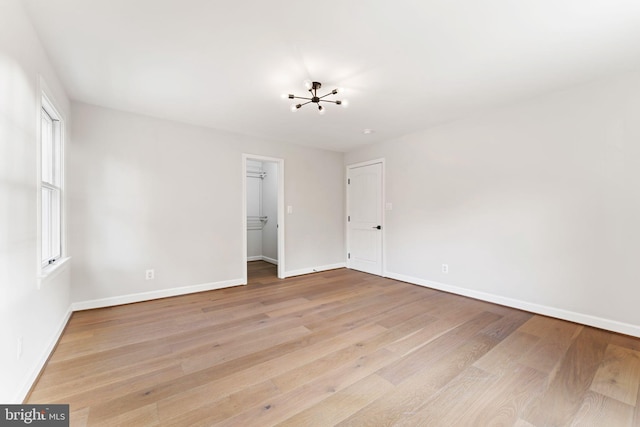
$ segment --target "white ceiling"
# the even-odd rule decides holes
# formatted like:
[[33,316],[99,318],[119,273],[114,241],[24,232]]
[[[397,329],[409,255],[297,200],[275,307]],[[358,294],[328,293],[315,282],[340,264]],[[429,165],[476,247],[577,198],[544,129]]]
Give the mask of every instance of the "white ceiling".
[[[270,0],[225,1],[217,0],[25,0],[30,16],[72,100],[260,137],[342,151],[347,151],[372,142],[390,139],[488,108],[640,66],[640,0],[394,0]],[[322,117],[309,105],[292,114],[289,109],[291,102],[280,98],[281,93],[307,94],[302,83],[306,79],[321,81],[325,90],[344,86],[349,109],[330,104]],[[376,130],[371,136],[361,133],[366,127]]]

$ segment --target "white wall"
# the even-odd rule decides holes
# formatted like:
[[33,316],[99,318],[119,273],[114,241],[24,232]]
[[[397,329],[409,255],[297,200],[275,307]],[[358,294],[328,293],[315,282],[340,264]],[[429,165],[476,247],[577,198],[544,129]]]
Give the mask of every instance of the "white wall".
[[[640,336],[640,293],[638,264],[640,246],[640,73],[618,76],[542,97],[478,117],[452,123],[350,153],[345,156],[346,164],[382,157],[386,157],[386,201],[393,203],[393,210],[386,212],[386,268],[389,275],[420,283],[527,307]],[[450,274],[440,273],[443,262],[449,264]]]
[[[239,135],[80,104],[73,103],[72,149],[69,166],[72,219],[70,226],[71,248],[75,255],[72,273],[74,301],[102,300],[81,307],[123,301],[122,296],[211,283],[236,283],[242,280],[244,270],[242,249],[242,153],[285,159],[285,203],[294,207],[294,213],[286,216],[286,271],[292,271],[344,263],[343,194],[343,157],[341,153],[257,140]],[[144,270],[155,268],[155,280],[144,281]]]
[[[65,269],[38,289],[37,280],[38,267],[37,242],[37,172],[38,162],[37,155],[40,88],[40,76],[42,76],[61,113],[69,125],[68,100],[51,67],[19,0],[3,0],[0,4],[0,343],[0,403],[19,403],[23,399],[57,337],[70,309],[69,282],[69,270]],[[23,341],[22,357],[17,360],[17,341],[20,336]]]

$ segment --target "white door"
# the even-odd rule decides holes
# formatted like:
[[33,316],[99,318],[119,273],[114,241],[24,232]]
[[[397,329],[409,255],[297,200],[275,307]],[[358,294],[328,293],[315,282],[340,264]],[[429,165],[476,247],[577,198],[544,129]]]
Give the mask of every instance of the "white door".
[[347,264],[350,268],[377,275],[382,275],[382,183],[382,163],[374,163],[361,166],[349,166],[347,174],[348,179],[347,186],[347,196],[348,210],[347,214],[348,242],[347,248],[348,254]]

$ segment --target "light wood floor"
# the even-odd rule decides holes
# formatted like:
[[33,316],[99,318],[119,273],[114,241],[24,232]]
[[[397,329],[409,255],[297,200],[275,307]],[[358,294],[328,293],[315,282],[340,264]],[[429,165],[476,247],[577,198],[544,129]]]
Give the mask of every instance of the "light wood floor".
[[640,340],[625,336],[344,269],[283,280],[275,279],[275,267],[262,262],[252,262],[249,286],[75,313],[29,399],[28,403],[70,403],[72,425],[101,425],[150,426],[154,425],[293,426],[488,426],[640,426]]

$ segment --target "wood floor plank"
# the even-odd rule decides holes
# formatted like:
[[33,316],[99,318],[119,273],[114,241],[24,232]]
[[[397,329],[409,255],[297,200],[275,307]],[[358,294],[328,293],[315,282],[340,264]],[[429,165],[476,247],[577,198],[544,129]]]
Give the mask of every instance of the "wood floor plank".
[[[318,317],[307,319],[304,324],[310,329],[314,330],[325,325],[329,319],[333,322],[341,323],[352,322],[356,320],[376,321],[380,322],[384,318],[388,318],[394,314],[397,310],[405,307],[405,305],[416,300],[416,294],[413,292],[398,292],[388,291],[383,293],[377,293],[369,298],[362,298],[362,296],[354,297],[354,301],[343,300],[345,304],[322,311]],[[363,310],[372,313],[372,317],[363,318],[362,314]]]
[[[502,315],[502,318],[497,321],[490,324],[480,332],[500,340],[504,339],[512,334],[512,333],[526,322],[531,319],[533,315],[530,313],[509,310],[509,311]],[[494,310],[490,311],[497,314]]]
[[[200,426],[209,426],[242,413],[246,408],[270,400],[281,393],[272,382],[267,380],[241,389],[231,394],[220,396],[214,392],[197,395],[198,401],[188,401],[189,405],[175,410],[175,406],[166,407],[160,411],[160,420],[163,425],[191,427]],[[193,410],[189,408],[193,405]]]
[[640,339],[633,337],[616,333],[612,333],[610,343],[621,347],[636,351],[640,351]]
[[[97,351],[103,351],[114,350],[123,346],[138,343],[141,336],[145,336],[147,340],[160,339],[168,333],[179,333],[181,329],[172,318],[169,320],[161,320],[154,324],[151,320],[132,328],[128,328],[124,325],[119,325],[95,332],[92,339],[78,340],[71,342],[66,342],[60,345],[55,357],[51,359],[51,364],[67,360],[72,358],[75,359],[79,356],[86,355],[90,357]],[[89,343],[94,343],[93,348]]]
[[601,426],[632,427],[633,425],[634,407],[621,402],[598,393],[591,391],[586,394],[583,402],[578,412],[572,421],[571,426]]
[[308,334],[299,339],[284,343],[265,349],[217,364],[209,368],[183,375],[182,377],[170,381],[161,377],[156,384],[146,389],[133,389],[128,393],[110,401],[98,403],[92,408],[92,412],[108,412],[114,408],[122,412],[127,412],[167,398],[180,393],[187,389],[198,387],[206,383],[215,381],[239,371],[247,369],[254,365],[271,359],[283,353],[300,349],[318,342],[323,342],[342,331],[337,328],[320,333]]
[[513,424],[513,427],[537,427],[535,426],[534,426],[530,423],[520,418]]
[[238,337],[247,334],[256,334],[260,331],[267,333],[269,329],[274,330],[280,328],[286,329],[293,322],[287,322],[288,319],[272,319],[261,313],[257,313],[247,317],[213,325],[200,325],[193,322],[189,330],[175,334],[168,335],[164,338],[169,341],[172,352],[177,352],[186,353],[192,350],[202,347],[203,343],[223,342],[230,336]]
[[[304,371],[310,365],[322,364],[325,359],[332,361],[337,358],[345,363],[354,360],[372,351],[368,345],[368,339],[380,336],[386,329],[376,325],[365,325],[363,327],[345,332],[320,343],[292,352],[284,354],[280,357],[257,364],[235,373],[170,396],[159,402],[159,410],[162,420],[169,417],[176,413],[192,411],[196,413],[206,413],[208,409],[200,410],[200,406],[210,406],[212,402],[211,396],[217,396],[223,393],[235,394],[240,393],[242,389],[249,388],[266,380],[277,389],[271,379],[291,372],[301,367],[305,367]],[[361,346],[352,344],[352,339],[357,338],[365,342]]]
[[535,425],[548,425],[557,426],[569,424],[572,418],[579,409],[598,368],[603,360],[611,336],[606,332],[589,327],[584,327],[571,345],[555,375],[552,379],[547,390],[528,407],[523,418]]
[[487,312],[483,312],[470,320],[451,330],[446,334],[432,341],[426,345],[411,353],[404,356],[397,361],[382,369],[379,374],[384,378],[396,385],[400,383],[421,369],[427,364],[438,359],[458,346],[465,340],[471,337],[484,327],[500,318],[498,315]]
[[390,310],[384,313],[378,313],[375,319],[380,325],[387,327],[392,327],[407,321],[417,315],[427,314],[433,319],[437,318],[429,311],[434,307],[441,303],[441,298],[438,298],[438,296],[428,295],[419,296],[419,294],[403,302],[399,301],[400,303]]
[[[318,357],[306,364],[300,366],[296,368],[292,368],[272,379],[281,392],[287,392],[292,390],[307,382],[310,382],[327,372],[353,363],[369,354],[373,354],[370,347],[379,347],[375,350],[380,352],[380,340],[373,339],[366,342],[362,342],[358,345],[346,347],[322,357]],[[383,335],[376,335],[377,339],[383,337]]]
[[519,328],[518,331],[541,337],[539,343],[528,353],[522,358],[522,363],[533,368],[553,376],[554,369],[557,369],[564,356],[577,335],[582,331],[582,326],[575,324],[541,316],[535,316]]
[[441,319],[436,319],[423,323],[421,328],[410,334],[407,334],[400,339],[386,346],[388,349],[404,356],[426,345],[455,328],[458,325],[454,322]]
[[88,425],[89,407],[84,407],[79,409],[70,408],[70,424],[74,427],[85,427]]
[[607,349],[602,363],[597,371],[590,388],[593,391],[630,405],[634,407],[638,397],[638,391],[640,384],[640,352],[615,345],[610,344]]
[[[336,360],[336,362],[332,367],[325,363],[316,370],[312,376],[306,373],[315,366],[306,366],[301,369],[292,370],[280,375],[272,380],[279,390],[286,392],[293,392],[297,389],[319,381],[323,382],[332,381],[343,384],[347,378],[353,377],[359,380],[363,374],[369,370],[371,374],[397,356],[382,347],[374,352],[365,355],[361,355],[355,359],[348,358],[340,363]],[[327,389],[333,392],[339,387],[331,387]],[[344,377],[339,378],[337,377],[344,374]],[[334,361],[333,357],[329,362]]]
[[[119,370],[123,366],[137,360],[151,360],[156,361],[158,358],[163,359],[163,356],[170,353],[170,344],[165,342],[154,345],[138,344],[133,344],[129,346],[117,347],[112,350],[106,351],[98,351],[92,354],[84,354],[76,358],[66,359],[62,362],[57,363],[53,362],[46,366],[41,382],[43,387],[56,386],[62,382],[71,381],[85,377],[88,370],[94,375],[107,375],[111,372]],[[166,366],[172,363],[165,360],[162,360],[161,365]]]
[[474,366],[496,375],[502,375],[511,368],[514,364],[518,364],[522,357],[533,349],[540,340],[539,337],[524,332],[516,331],[503,340],[491,351],[474,363]]
[[160,422],[158,418],[156,402],[131,411],[123,412],[114,412],[99,413],[95,411],[90,411],[87,420],[87,425],[114,426],[114,427],[125,426],[161,426]]
[[282,343],[286,343],[310,334],[310,332],[305,326],[296,326],[298,327],[285,329],[281,331],[263,335],[259,337],[253,335],[250,337],[242,336],[237,339],[229,336],[229,341],[218,343],[214,343],[199,348],[197,352],[191,352],[188,358],[183,361],[181,365],[185,373],[191,373],[206,369],[228,360],[235,359]]
[[259,426],[274,425],[291,417],[366,377],[370,375],[395,356],[386,349],[380,349],[374,353],[360,359],[348,366],[320,376],[311,382],[303,378],[297,387],[288,392],[269,400],[267,404],[252,408],[237,416],[229,418],[218,425],[231,427],[240,426]]
[[615,424],[640,426],[640,338],[629,337],[347,269],[340,269],[279,280],[274,265],[259,261],[248,263],[249,285],[74,313],[26,402],[71,404],[71,425],[174,426],[240,426],[301,425],[308,426],[457,425],[512,425],[524,427]]
[[638,391],[637,395],[637,399],[634,410],[633,424],[631,424],[635,427],[640,427],[640,385]]
[[430,399],[422,405],[421,409],[413,413],[407,413],[405,417],[399,419],[394,425],[401,426],[456,426],[458,415],[464,411],[474,400],[476,396],[494,385],[497,381],[497,377],[472,366],[463,371],[449,382]]
[[[485,335],[479,335],[463,343],[450,355],[443,355],[440,359],[429,364],[425,364],[421,369],[390,392],[365,407],[340,423],[341,426],[377,425],[394,425],[407,416],[415,414],[437,393],[454,378],[466,369],[476,360],[484,354],[495,344],[495,340]],[[375,420],[375,424],[371,424],[371,420]]]
[[530,404],[532,399],[544,389],[546,377],[543,373],[525,366],[511,364],[512,368],[508,372],[504,372],[494,384],[483,392],[477,394],[459,414],[452,425],[505,426],[515,424],[526,407]]
[[129,393],[133,390],[150,388],[156,385],[159,377],[169,381],[183,377],[184,373],[178,362],[174,361],[166,361],[172,364],[159,370],[153,367],[162,366],[152,362],[153,366],[144,365],[126,366],[121,370],[97,376],[89,376],[72,381],[60,383],[51,387],[44,389],[39,388],[33,391],[31,398],[39,402],[60,403],[74,402],[76,408],[87,407],[95,403],[95,396],[99,395],[103,400],[108,401],[118,398]]
[[372,374],[334,394],[317,404],[278,424],[278,426],[286,427],[315,426],[333,426],[386,393],[391,391],[394,387],[389,382],[374,374]]

